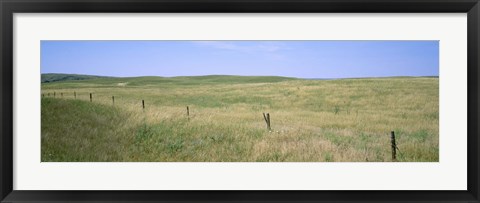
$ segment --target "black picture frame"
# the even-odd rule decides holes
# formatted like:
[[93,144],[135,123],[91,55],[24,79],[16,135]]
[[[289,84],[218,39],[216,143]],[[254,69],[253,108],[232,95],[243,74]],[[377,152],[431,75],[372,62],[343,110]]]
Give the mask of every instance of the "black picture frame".
[[[85,202],[116,202],[120,201],[135,202],[299,202],[304,201],[327,202],[418,202],[422,201],[435,202],[479,202],[479,132],[478,128],[479,106],[479,37],[480,8],[479,0],[338,0],[187,0],[89,0],[82,1],[53,0],[0,0],[1,20],[1,53],[0,57],[1,65],[1,102],[0,109],[1,115],[0,134],[0,199],[4,202],[64,202],[68,201]],[[269,13],[315,13],[319,12],[338,13],[467,13],[468,35],[468,155],[468,189],[464,191],[23,191],[13,190],[13,108],[14,104],[13,95],[13,13],[132,13],[151,13],[155,12],[178,13],[223,13],[227,12],[244,13],[264,12]]]

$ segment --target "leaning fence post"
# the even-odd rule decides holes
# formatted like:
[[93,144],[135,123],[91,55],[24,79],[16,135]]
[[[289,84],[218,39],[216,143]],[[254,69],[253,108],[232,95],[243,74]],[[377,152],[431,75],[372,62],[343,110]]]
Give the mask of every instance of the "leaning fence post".
[[268,128],[268,123],[265,113],[261,113],[263,114],[263,117],[267,125],[267,130]]
[[397,147],[396,146],[395,135],[394,131],[391,131],[391,142],[392,156],[392,160],[395,161],[396,161],[396,151]]
[[92,102],[92,93],[90,93],[90,102]]
[[263,116],[265,120],[267,127],[267,128],[270,132],[271,129],[270,124],[270,117],[269,113],[265,114],[264,112],[263,115]]

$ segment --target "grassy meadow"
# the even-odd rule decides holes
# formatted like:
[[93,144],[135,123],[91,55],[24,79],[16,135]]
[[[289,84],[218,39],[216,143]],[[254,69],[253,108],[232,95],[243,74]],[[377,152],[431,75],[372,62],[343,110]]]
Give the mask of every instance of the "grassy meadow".
[[[217,76],[198,76],[194,77],[174,77],[96,78],[85,80],[73,80],[42,83],[41,118],[42,153],[41,160],[45,162],[387,162],[391,161],[390,131],[395,131],[398,149],[397,162],[439,162],[439,79],[434,77],[411,77],[315,80],[277,77]],[[270,114],[272,130],[268,131],[263,116],[264,112]],[[89,93],[94,94],[91,103]],[[146,102],[142,110],[142,100]],[[189,117],[186,110],[189,106]]]

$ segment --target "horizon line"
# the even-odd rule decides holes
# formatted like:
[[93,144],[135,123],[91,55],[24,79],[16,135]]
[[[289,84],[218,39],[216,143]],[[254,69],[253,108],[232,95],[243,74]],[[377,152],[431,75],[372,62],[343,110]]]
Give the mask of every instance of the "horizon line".
[[384,78],[405,77],[435,77],[439,78],[439,75],[434,75],[412,76],[405,75],[391,76],[367,76],[361,77],[363,76],[357,77],[339,77],[337,78],[333,77],[329,77],[321,78],[323,77],[308,78],[296,77],[292,76],[270,75],[236,75],[220,74],[198,75],[189,75],[167,76],[152,75],[130,76],[118,76],[96,75],[85,74],[71,73],[41,73],[41,75],[48,74],[54,74],[73,75],[94,76],[98,77],[119,78],[125,78],[146,77],[160,77],[165,78],[186,77],[195,77],[216,76],[229,76],[250,77],[281,77],[290,78],[303,79],[312,80],[319,79],[317,80],[336,79],[356,79],[377,78]]

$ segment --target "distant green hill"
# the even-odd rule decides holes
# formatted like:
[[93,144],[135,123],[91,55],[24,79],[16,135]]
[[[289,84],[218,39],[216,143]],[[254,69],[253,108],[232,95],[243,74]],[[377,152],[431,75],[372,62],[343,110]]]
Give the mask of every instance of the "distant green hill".
[[208,84],[217,84],[221,83],[226,84],[253,83],[266,83],[279,82],[298,79],[297,78],[274,76],[245,76],[223,75],[190,76],[165,77],[155,76],[127,77],[110,77],[86,75],[64,74],[42,74],[42,83],[60,82],[61,84],[68,83],[70,84],[75,83],[89,84],[106,85],[112,85],[116,86],[119,84],[128,84],[128,86],[138,86],[149,85],[168,84],[185,85]]
[[60,81],[79,80],[85,80],[102,78],[106,78],[108,77],[100,76],[87,75],[71,74],[64,74],[52,73],[48,73],[46,74],[41,74],[41,83],[47,83]]
[[288,80],[293,80],[298,78],[285,77],[277,76],[246,76],[224,75],[207,75],[205,76],[184,76],[172,77],[172,79],[179,80],[183,80],[198,81],[216,83],[254,83],[275,82],[280,82]]
[[[64,87],[71,86],[75,86],[79,84],[86,85],[118,86],[129,86],[162,85],[163,87],[166,85],[191,85],[214,84],[232,84],[255,83],[273,83],[294,80],[337,80],[339,79],[317,78],[300,78],[277,76],[248,76],[226,75],[215,75],[193,76],[179,76],[173,77],[151,76],[125,77],[98,76],[92,75],[68,74],[51,73],[41,75],[41,83],[50,83],[55,82],[55,84],[48,85],[48,87],[58,86],[59,85]],[[376,79],[411,78],[411,77],[404,76],[402,77],[380,77]],[[438,76],[426,76],[424,77],[417,77],[420,78],[438,78]],[[346,79],[374,79],[376,78],[343,78]]]

